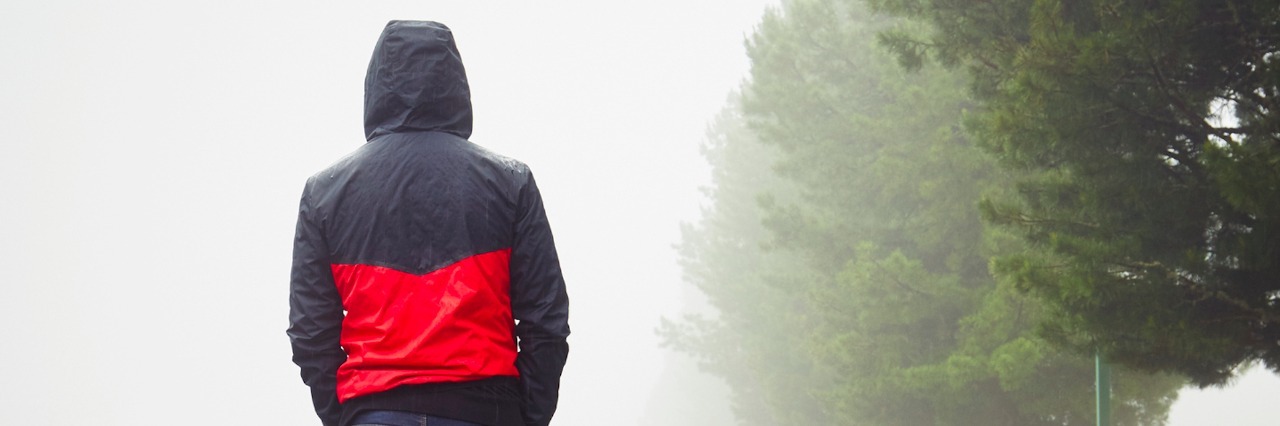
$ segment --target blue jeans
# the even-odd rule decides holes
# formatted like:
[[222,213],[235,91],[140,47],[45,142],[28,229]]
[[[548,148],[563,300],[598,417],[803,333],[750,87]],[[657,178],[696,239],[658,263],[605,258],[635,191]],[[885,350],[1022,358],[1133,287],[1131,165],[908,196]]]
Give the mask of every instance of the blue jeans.
[[483,426],[479,424],[446,418],[408,412],[379,410],[377,411],[365,411],[356,416],[353,421],[353,426]]

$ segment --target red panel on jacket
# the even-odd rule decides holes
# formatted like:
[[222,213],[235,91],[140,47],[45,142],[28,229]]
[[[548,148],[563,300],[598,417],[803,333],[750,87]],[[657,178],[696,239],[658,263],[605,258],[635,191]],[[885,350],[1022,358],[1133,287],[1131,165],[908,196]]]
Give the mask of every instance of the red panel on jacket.
[[337,390],[340,401],[409,384],[468,381],[497,376],[517,376],[514,323],[510,307],[509,249],[472,256],[425,275],[410,274],[386,267],[355,264],[335,264],[330,266],[346,313],[342,326],[341,345],[349,357],[337,372]]

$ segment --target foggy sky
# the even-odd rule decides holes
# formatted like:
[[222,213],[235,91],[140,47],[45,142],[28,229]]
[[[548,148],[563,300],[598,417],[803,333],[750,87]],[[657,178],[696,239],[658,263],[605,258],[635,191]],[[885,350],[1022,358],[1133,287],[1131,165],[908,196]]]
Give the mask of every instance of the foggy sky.
[[475,115],[473,142],[527,162],[538,177],[562,259],[572,304],[570,350],[557,425],[637,425],[668,358],[653,332],[659,317],[676,313],[684,303],[674,249],[680,223],[696,220],[708,171],[698,152],[706,126],[748,70],[742,43],[770,1],[527,2],[168,2],[135,0],[112,2],[7,2],[0,5],[0,180],[0,264],[5,272],[0,320],[0,424],[166,424],[179,415],[185,424],[316,424],[308,393],[291,361],[286,336],[288,268],[298,197],[306,177],[363,143],[362,98],[364,72],[374,43],[386,20],[435,19],[453,28],[471,82]]
[[389,19],[433,19],[453,27],[469,75],[475,109],[474,142],[527,162],[538,177],[560,251],[572,302],[572,345],[557,425],[591,425],[610,415],[627,425],[639,418],[662,371],[665,356],[654,333],[659,317],[680,309],[680,275],[673,256],[680,222],[695,218],[707,172],[697,150],[707,124],[747,69],[741,42],[762,13],[766,1],[654,2],[603,5],[585,1],[548,4],[462,2],[8,2],[0,7],[3,105],[0,109],[5,155],[1,157],[0,254],[9,279],[3,283],[7,309],[0,311],[1,424],[71,424],[91,412],[99,424],[163,424],[164,417],[188,415],[191,424],[315,424],[309,397],[291,361],[286,336],[288,268],[298,197],[306,177],[362,144],[362,80],[374,42]]

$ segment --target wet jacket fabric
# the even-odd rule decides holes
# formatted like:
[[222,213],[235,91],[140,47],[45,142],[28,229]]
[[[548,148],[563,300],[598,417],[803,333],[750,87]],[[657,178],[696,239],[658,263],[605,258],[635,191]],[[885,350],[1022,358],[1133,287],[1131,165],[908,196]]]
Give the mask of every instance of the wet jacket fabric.
[[472,122],[469,87],[450,29],[438,23],[394,21],[387,25],[374,51],[366,80],[365,125],[367,144],[307,180],[300,204],[291,277],[289,338],[304,382],[311,388],[316,411],[326,426],[344,424],[361,409],[402,409],[492,425],[547,425],[556,408],[560,375],[567,355],[568,301],[552,237],[537,185],[528,166],[468,142]]

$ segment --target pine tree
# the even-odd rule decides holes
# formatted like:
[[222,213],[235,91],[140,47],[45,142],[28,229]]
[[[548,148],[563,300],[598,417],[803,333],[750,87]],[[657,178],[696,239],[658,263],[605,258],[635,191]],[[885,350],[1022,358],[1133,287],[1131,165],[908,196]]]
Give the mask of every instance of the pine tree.
[[1280,46],[1280,2],[1219,0],[1121,1],[996,0],[975,4],[950,0],[875,0],[880,9],[929,21],[935,31],[920,38],[898,31],[883,36],[907,64],[920,65],[926,56],[968,70],[977,106],[971,123],[982,145],[1023,176],[1008,196],[991,197],[982,205],[988,218],[1017,232],[1031,249],[999,259],[999,272],[1050,305],[1054,314],[1044,324],[1044,336],[1085,353],[1100,350],[1113,360],[1144,369],[1185,374],[1201,385],[1223,383],[1241,363],[1257,360],[1280,372],[1280,153],[1280,125],[1275,107],[1280,80],[1276,54]]
[[[1035,334],[1035,326],[1047,311],[1039,302],[1018,291],[1013,280],[996,280],[987,268],[991,255],[1023,252],[1027,245],[1004,229],[986,229],[976,207],[983,192],[998,191],[1012,179],[962,131],[961,116],[973,103],[964,86],[965,75],[925,64],[914,72],[904,72],[876,38],[889,27],[922,32],[908,23],[871,14],[856,0],[797,0],[766,16],[747,46],[752,60],[751,80],[744,86],[740,120],[732,107],[716,127],[707,152],[716,173],[705,220],[685,232],[683,251],[688,278],[702,289],[721,313],[719,318],[692,319],[666,325],[671,343],[702,356],[706,367],[726,378],[736,391],[735,407],[743,424],[990,425],[1068,425],[1093,423],[1091,360],[1059,350]],[[1115,424],[1159,424],[1181,379],[1120,372]]]

